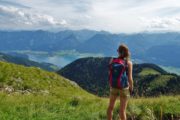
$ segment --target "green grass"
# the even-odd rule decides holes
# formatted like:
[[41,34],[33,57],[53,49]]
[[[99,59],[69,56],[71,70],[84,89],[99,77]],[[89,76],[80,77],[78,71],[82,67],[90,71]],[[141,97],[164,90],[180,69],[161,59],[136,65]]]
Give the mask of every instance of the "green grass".
[[[67,99],[62,96],[57,97],[49,95],[36,95],[32,94],[28,95],[14,94],[10,94],[0,93],[0,120],[37,120],[41,119],[42,120],[106,120],[106,111],[108,103],[108,99],[102,98],[93,97],[89,98],[82,98],[85,97],[80,95],[78,96],[72,96]],[[167,97],[168,96],[163,96],[159,98],[148,98],[130,99],[127,111],[128,118],[132,117],[138,120],[148,120],[147,117],[151,120],[154,118],[159,119],[161,115],[161,110],[164,120],[168,119],[169,115],[176,117],[180,114],[180,96],[174,96],[176,97],[171,96]],[[114,118],[118,118],[119,100],[118,100],[115,107],[114,114]]]
[[138,74],[143,76],[148,75],[156,75],[161,74],[159,72],[153,69],[149,68],[143,68],[143,70]]
[[[78,96],[73,96],[69,98],[64,98],[64,96],[58,97],[53,96],[49,95],[48,96],[38,95],[27,95],[13,94],[9,95],[2,93],[0,95],[0,106],[1,104],[0,111],[0,119],[3,120],[14,120],[12,119],[21,120],[40,120],[38,119],[45,120],[56,120],[54,119],[61,120],[65,120],[86,119],[91,119],[93,114],[99,111],[96,109],[101,109],[101,106],[100,99],[93,99],[89,98],[85,99],[84,98],[79,96],[80,97],[76,98]],[[98,117],[94,115],[94,117]]]
[[[2,62],[0,62],[0,99],[0,120],[106,120],[106,111],[108,104],[108,98],[101,98],[93,95],[83,90],[79,86],[72,82],[67,79],[60,76],[55,73],[45,71],[32,67],[29,68],[18,65]],[[148,120],[159,119],[162,113],[164,120],[169,119],[169,115],[176,117],[180,115],[180,96],[164,96],[157,98],[136,98],[130,99],[127,111],[128,118],[132,117],[136,120]],[[114,114],[114,118],[117,119],[118,118],[119,104],[119,100],[118,100],[115,107]],[[6,88],[13,88],[13,91],[7,91]],[[29,91],[27,92],[21,92],[23,91]]]

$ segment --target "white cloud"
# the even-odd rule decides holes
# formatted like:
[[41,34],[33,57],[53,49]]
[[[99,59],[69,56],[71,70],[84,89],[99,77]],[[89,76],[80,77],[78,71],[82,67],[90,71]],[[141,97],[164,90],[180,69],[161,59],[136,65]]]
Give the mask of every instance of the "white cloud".
[[140,18],[142,22],[144,25],[144,27],[148,29],[148,30],[152,30],[150,29],[155,30],[157,29],[162,30],[175,30],[179,25],[180,27],[180,15],[178,18],[178,16],[176,17],[157,17],[149,19],[145,18],[141,17],[143,18]]
[[[99,30],[105,30],[113,32],[136,32],[154,29],[161,29],[180,30],[180,26],[178,21],[180,14],[180,0],[105,0],[107,1],[101,0],[16,0],[16,4],[20,4],[24,6],[27,6],[31,9],[23,9],[17,8],[21,12],[16,12],[19,17],[15,20],[19,22],[24,22],[25,26],[30,26],[34,25],[34,28],[41,26],[60,26],[64,25],[71,29],[83,29],[85,28]],[[9,2],[14,2],[14,0],[9,0]],[[6,14],[12,15],[9,13],[3,13]],[[11,18],[9,22],[13,23],[12,22]],[[143,20],[138,18],[143,18]]]
[[[4,6],[0,5],[0,26],[4,26],[0,28],[10,28],[14,27],[14,29],[18,29],[24,27],[24,29],[33,28],[46,28],[54,26],[63,26],[67,24],[67,22],[66,21],[62,19],[63,20],[58,20],[53,17],[49,15],[40,13],[35,10],[27,8],[20,8],[13,6]],[[5,25],[6,23],[6,27]]]

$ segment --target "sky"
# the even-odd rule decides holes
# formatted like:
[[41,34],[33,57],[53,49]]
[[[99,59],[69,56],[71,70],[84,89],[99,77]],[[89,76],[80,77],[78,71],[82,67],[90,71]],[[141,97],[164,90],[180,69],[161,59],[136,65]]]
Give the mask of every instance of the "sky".
[[147,31],[180,31],[180,0],[0,0],[0,30],[34,30],[38,29],[49,30],[59,30],[70,29],[77,30],[82,29],[101,30],[108,31],[114,33],[131,33]]

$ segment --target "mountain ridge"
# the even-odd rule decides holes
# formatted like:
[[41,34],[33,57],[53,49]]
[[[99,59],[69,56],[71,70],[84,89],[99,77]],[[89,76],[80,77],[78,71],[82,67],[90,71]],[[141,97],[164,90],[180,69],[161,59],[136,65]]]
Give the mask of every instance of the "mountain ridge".
[[[82,58],[75,61],[66,66],[58,71],[57,73],[71,80],[76,82],[78,84],[84,89],[94,94],[101,96],[107,96],[108,94],[109,89],[108,78],[108,65],[110,58],[110,57],[105,58],[97,57],[99,58],[90,57],[88,58]],[[175,74],[171,74],[167,72],[160,67],[156,65],[152,64],[146,64],[148,63],[144,64],[135,64],[133,65],[134,69],[133,68],[134,87],[135,85],[134,91],[134,95],[137,96],[157,96],[165,94],[165,95],[172,94],[179,94],[179,90],[180,91],[178,87],[180,86],[179,82],[180,78],[179,76]]]

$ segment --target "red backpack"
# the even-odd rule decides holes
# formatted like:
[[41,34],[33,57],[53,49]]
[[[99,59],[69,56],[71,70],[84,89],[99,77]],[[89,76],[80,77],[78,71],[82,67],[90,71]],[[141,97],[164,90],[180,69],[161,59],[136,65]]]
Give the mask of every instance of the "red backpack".
[[109,81],[110,87],[115,88],[122,89],[128,87],[128,78],[127,71],[128,73],[127,69],[128,71],[127,61],[120,58],[113,58],[112,62],[109,65]]

